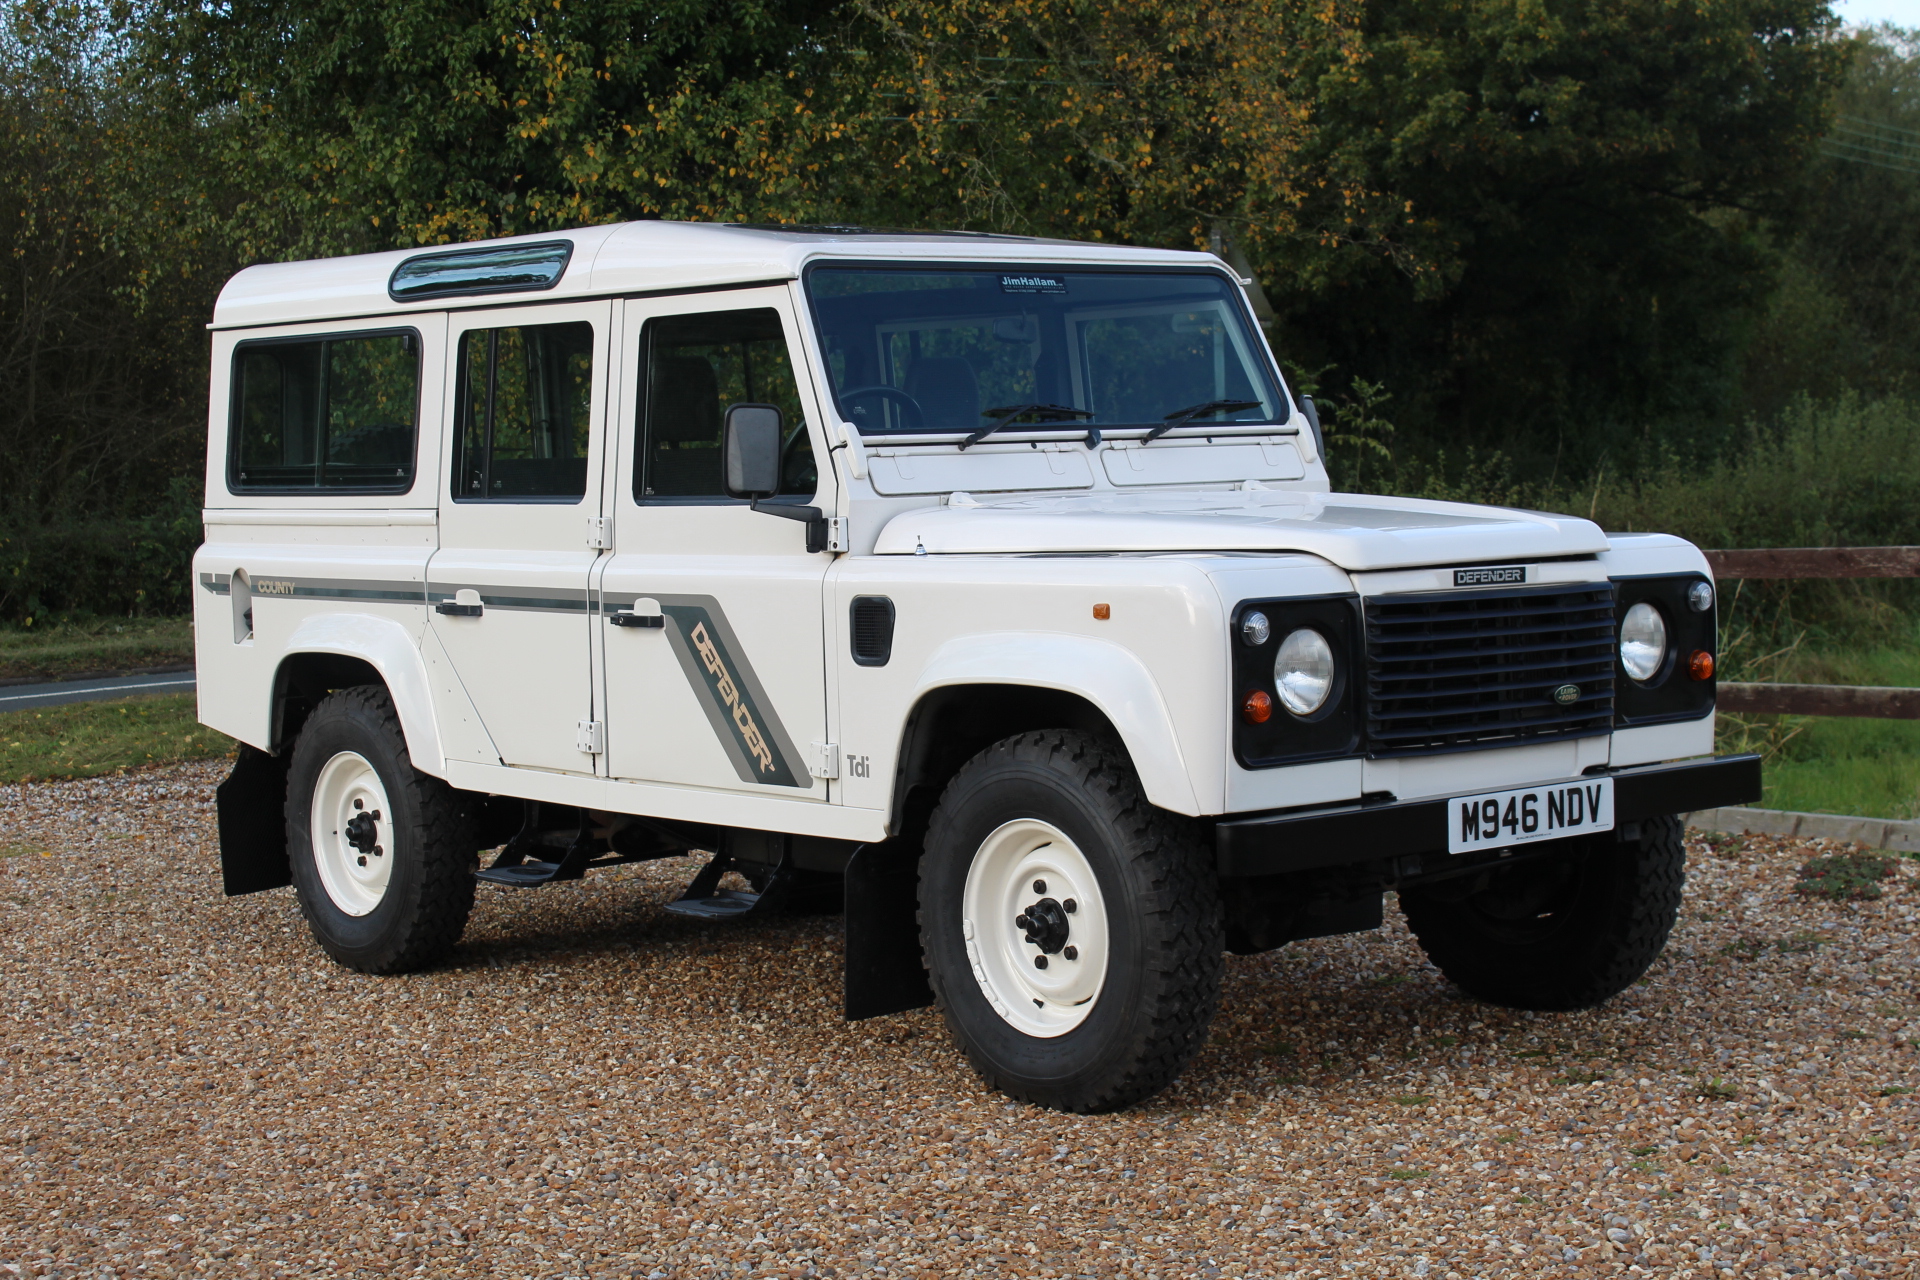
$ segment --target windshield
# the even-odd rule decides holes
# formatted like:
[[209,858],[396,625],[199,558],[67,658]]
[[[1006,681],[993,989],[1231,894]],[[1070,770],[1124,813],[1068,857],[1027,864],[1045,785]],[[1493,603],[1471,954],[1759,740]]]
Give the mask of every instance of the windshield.
[[816,267],[805,277],[838,410],[864,434],[975,432],[1025,405],[1018,429],[1160,428],[1176,417],[1191,427],[1285,422],[1290,412],[1231,282],[1213,271],[1147,273],[1046,268],[914,269],[837,265]]

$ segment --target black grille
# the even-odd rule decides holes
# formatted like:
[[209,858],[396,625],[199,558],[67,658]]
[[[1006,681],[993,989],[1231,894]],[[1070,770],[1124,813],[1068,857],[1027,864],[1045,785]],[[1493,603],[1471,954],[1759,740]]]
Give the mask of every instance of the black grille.
[[883,666],[889,661],[894,628],[895,612],[892,600],[882,596],[864,596],[853,599],[850,610],[851,652],[856,664],[866,666]]
[[[1614,608],[1611,584],[1540,589],[1532,588],[1376,597],[1365,602],[1367,664],[1366,727],[1369,754],[1376,757],[1443,752],[1476,746],[1517,744],[1610,732],[1613,710]],[[1567,685],[1578,692],[1563,703],[1554,695]]]

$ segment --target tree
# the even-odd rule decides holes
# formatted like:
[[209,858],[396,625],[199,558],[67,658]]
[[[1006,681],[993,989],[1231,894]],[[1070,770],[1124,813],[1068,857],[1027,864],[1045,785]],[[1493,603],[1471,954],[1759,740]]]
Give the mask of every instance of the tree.
[[1632,458],[1687,425],[1717,422],[1732,404],[1737,356],[1772,280],[1763,220],[1783,213],[1818,138],[1845,55],[1823,0],[1378,0],[1366,10],[1363,59],[1324,62],[1314,87],[1314,128],[1298,162],[1315,180],[1297,235],[1265,244],[1265,270],[1290,346],[1304,363],[1325,363],[1392,388],[1403,447],[1409,435],[1434,447],[1467,445],[1513,450],[1537,470],[1588,471],[1610,452]]

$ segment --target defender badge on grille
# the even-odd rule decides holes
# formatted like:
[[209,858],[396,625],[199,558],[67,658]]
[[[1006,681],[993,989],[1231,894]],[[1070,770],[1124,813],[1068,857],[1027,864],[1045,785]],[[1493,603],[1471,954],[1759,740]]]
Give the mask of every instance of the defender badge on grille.
[[1555,702],[1563,706],[1569,706],[1578,701],[1581,695],[1581,689],[1575,684],[1563,684],[1555,689],[1552,696]]

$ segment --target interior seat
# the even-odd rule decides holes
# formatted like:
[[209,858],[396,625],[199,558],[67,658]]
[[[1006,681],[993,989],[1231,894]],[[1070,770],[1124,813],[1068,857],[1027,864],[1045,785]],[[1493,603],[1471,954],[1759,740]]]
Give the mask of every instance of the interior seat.
[[660,356],[651,361],[647,431],[648,462],[645,484],[654,496],[722,496],[721,425],[718,380],[710,360],[704,356]]

